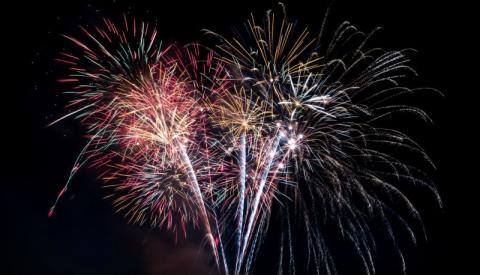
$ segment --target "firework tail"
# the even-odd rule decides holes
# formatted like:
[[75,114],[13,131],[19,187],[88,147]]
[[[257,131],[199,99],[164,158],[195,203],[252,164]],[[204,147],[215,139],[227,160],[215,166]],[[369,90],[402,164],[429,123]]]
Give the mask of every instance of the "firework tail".
[[225,275],[229,275],[229,269],[227,261],[227,256],[223,245],[222,236],[216,215],[214,217],[216,231],[217,230],[218,245],[220,256],[221,257]]
[[242,247],[240,252],[240,256],[237,260],[236,270],[236,274],[239,274],[243,261],[252,231],[253,226],[255,222],[264,188],[267,182],[269,174],[276,156],[278,152],[278,148],[280,144],[282,137],[282,132],[279,130],[276,134],[270,150],[267,155],[268,159],[264,169],[261,174],[260,182],[258,188],[257,192],[255,194],[254,200],[251,209],[252,213],[251,211],[248,221],[245,234],[243,237],[243,242]]
[[[239,259],[241,248],[241,243],[243,231],[244,216],[245,196],[246,174],[246,136],[243,132],[240,137],[240,158],[239,162],[240,170],[240,176],[239,180],[240,190],[239,188],[240,195],[239,199],[238,226],[237,231],[238,229],[237,238],[237,259]],[[238,270],[239,266],[236,266],[236,270]]]
[[196,174],[194,170],[189,156],[186,150],[185,145],[180,144],[178,147],[180,152],[182,161],[186,168],[187,175],[192,187],[194,195],[200,208],[202,218],[207,235],[209,241],[212,248],[217,266],[219,266],[219,257],[217,247],[210,224],[209,217],[207,210],[204,203],[204,199],[200,188]]
[[[98,135],[98,133],[96,134],[90,138],[89,142],[85,145],[75,161],[73,168],[71,170],[67,180],[64,186],[58,194],[55,200],[53,205],[50,208],[48,213],[48,217],[51,217],[54,213],[58,203],[59,203],[60,199],[64,196],[67,191],[70,184],[70,183],[77,172],[83,164],[87,162],[89,157],[87,156],[85,157],[87,150]],[[52,122],[50,125],[54,124],[56,122]]]

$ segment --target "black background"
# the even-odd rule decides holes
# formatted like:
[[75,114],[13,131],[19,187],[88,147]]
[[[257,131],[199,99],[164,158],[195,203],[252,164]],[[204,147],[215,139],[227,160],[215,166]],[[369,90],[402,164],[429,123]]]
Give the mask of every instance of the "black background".
[[[228,34],[233,26],[239,26],[251,12],[259,15],[276,5],[276,1],[237,1],[189,3],[182,1],[90,1],[72,1],[31,3],[19,1],[2,5],[2,74],[1,97],[2,145],[1,201],[7,213],[2,220],[1,274],[204,274],[208,272],[208,259],[197,247],[200,238],[193,233],[190,240],[175,240],[171,233],[128,225],[122,217],[114,213],[109,201],[102,199],[103,191],[95,180],[95,171],[86,169],[81,171],[53,217],[47,218],[48,209],[65,181],[68,172],[84,142],[81,129],[76,121],[68,120],[54,127],[44,127],[62,114],[62,86],[55,81],[64,70],[52,60],[62,48],[71,46],[58,34],[79,34],[78,26],[99,24],[101,16],[118,18],[124,11],[140,19],[156,22],[164,40],[178,40],[183,43],[204,39],[200,30],[206,28]],[[465,274],[473,240],[468,222],[473,219],[470,195],[476,182],[466,175],[475,162],[473,148],[467,144],[476,138],[474,130],[478,123],[469,122],[475,109],[467,106],[476,101],[474,85],[469,87],[469,64],[474,63],[468,40],[474,35],[469,31],[471,19],[461,3],[441,3],[437,1],[355,1],[337,0],[333,6],[327,29],[332,30],[343,20],[347,20],[366,32],[380,25],[383,29],[372,44],[390,49],[416,48],[412,64],[420,75],[419,84],[440,89],[445,94],[445,98],[433,97],[420,99],[420,103],[431,115],[435,124],[410,124],[406,129],[427,151],[439,168],[432,174],[445,204],[443,209],[437,208],[432,198],[425,194],[413,195],[425,220],[429,241],[421,240],[417,247],[401,243],[406,248],[407,274]],[[293,1],[286,4],[290,18],[298,18],[300,23],[318,30],[327,6],[327,1]],[[379,256],[378,274],[401,274],[398,262],[388,250],[385,257]],[[362,274],[356,260],[340,253],[338,263],[343,274]],[[274,274],[267,260],[258,262],[258,274]],[[263,254],[270,253],[268,245]]]

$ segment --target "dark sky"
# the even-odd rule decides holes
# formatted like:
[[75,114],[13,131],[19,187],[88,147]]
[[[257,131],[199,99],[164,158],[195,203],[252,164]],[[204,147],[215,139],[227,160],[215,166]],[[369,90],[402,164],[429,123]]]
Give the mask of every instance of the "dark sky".
[[[225,1],[221,3],[202,1],[192,4],[182,1],[106,1],[31,1],[36,3],[17,1],[2,5],[2,75],[2,156],[1,199],[7,214],[2,219],[2,254],[0,268],[0,274],[204,274],[208,272],[209,259],[197,247],[200,238],[192,233],[192,240],[175,242],[173,235],[168,232],[128,225],[122,217],[114,213],[109,201],[102,199],[103,193],[94,170],[83,170],[74,181],[72,187],[52,218],[47,218],[48,210],[66,178],[69,170],[84,141],[81,137],[82,131],[77,122],[68,120],[59,126],[47,128],[47,124],[62,113],[62,88],[55,80],[63,71],[53,60],[57,52],[70,45],[58,34],[79,34],[78,25],[97,25],[101,16],[118,17],[125,11],[147,21],[157,21],[161,35],[166,40],[178,40],[182,42],[203,39],[201,29],[208,28],[224,33],[241,24],[251,11],[259,14],[275,5],[276,1]],[[374,45],[392,49],[416,48],[412,64],[420,75],[420,84],[440,89],[445,95],[444,99],[434,97],[422,103],[435,121],[434,125],[412,125],[408,130],[425,148],[439,168],[433,175],[445,203],[444,209],[438,209],[427,194],[419,194],[413,197],[425,219],[428,241],[421,240],[416,248],[404,243],[408,274],[461,274],[467,263],[468,230],[464,230],[470,217],[467,194],[475,183],[467,175],[469,161],[462,155],[466,149],[465,145],[472,136],[468,104],[469,99],[475,100],[472,89],[467,86],[467,64],[471,55],[466,40],[470,18],[463,12],[467,8],[442,1],[365,1],[354,1],[338,0],[333,7],[328,29],[332,30],[341,21],[348,20],[366,32],[380,25],[384,29],[374,40]],[[300,19],[301,24],[319,28],[328,1],[298,1],[287,2],[288,15]],[[400,274],[397,260],[388,251],[380,257],[378,274]],[[345,274],[360,274],[360,267],[350,256],[339,253],[338,263]],[[259,263],[259,274],[271,274],[266,260]],[[268,244],[263,253],[269,254]]]

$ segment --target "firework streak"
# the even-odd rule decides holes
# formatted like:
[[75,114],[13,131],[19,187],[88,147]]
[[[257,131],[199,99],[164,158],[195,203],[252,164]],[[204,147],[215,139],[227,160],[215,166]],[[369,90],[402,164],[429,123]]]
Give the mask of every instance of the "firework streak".
[[[404,51],[385,51],[379,48],[365,49],[367,41],[373,33],[366,35],[347,23],[342,24],[326,42],[322,34],[312,39],[307,29],[299,30],[282,14],[279,18],[269,11],[259,25],[253,17],[246,23],[245,37],[227,37],[207,30],[219,43],[211,49],[195,44],[184,46],[161,44],[154,26],[125,18],[119,26],[106,18],[100,26],[91,29],[81,28],[85,39],[64,36],[80,48],[81,54],[61,52],[58,61],[67,65],[71,73],[58,81],[72,84],[69,112],[51,124],[74,116],[86,127],[88,141],[78,157],[66,183],[49,212],[50,217],[78,170],[86,164],[97,168],[115,208],[133,223],[163,226],[185,236],[189,225],[204,233],[219,272],[226,274],[246,274],[252,272],[252,265],[273,220],[280,226],[278,273],[295,273],[295,244],[304,240],[308,248],[306,269],[322,274],[331,274],[336,271],[322,229],[327,225],[336,227],[343,238],[350,242],[362,261],[366,274],[374,273],[374,242],[369,221],[380,220],[395,248],[396,244],[392,223],[401,224],[416,242],[412,223],[423,225],[419,213],[401,189],[410,184],[428,189],[440,203],[435,187],[424,173],[393,153],[399,149],[431,165],[423,150],[404,133],[384,126],[386,119],[397,113],[409,113],[429,121],[428,116],[418,107],[398,103],[397,97],[429,90],[408,88],[401,85],[402,79],[414,72]],[[272,219],[273,205],[280,218]],[[398,205],[407,210],[395,212]],[[398,253],[405,268],[401,251],[397,248]]]

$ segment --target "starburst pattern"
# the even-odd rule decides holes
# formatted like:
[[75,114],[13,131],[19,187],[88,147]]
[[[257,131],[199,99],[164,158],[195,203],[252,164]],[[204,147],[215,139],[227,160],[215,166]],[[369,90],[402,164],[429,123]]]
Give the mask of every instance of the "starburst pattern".
[[[403,87],[403,79],[413,74],[406,51],[386,51],[378,48],[366,49],[366,43],[372,34],[364,34],[348,23],[341,24],[327,44],[323,35],[312,37],[307,29],[299,29],[282,12],[280,17],[269,11],[261,24],[252,16],[243,35],[231,38],[209,31],[219,42],[212,50],[198,44],[162,46],[154,26],[125,18],[121,27],[105,19],[103,27],[95,27],[92,31],[82,28],[86,42],[66,36],[83,51],[81,55],[61,53],[59,61],[69,66],[72,74],[60,81],[74,84],[72,101],[67,107],[72,111],[55,122],[73,116],[81,120],[88,132],[88,141],[78,158],[67,182],[50,211],[51,216],[59,198],[64,195],[74,174],[86,163],[98,168],[114,206],[134,223],[164,226],[176,232],[185,233],[189,224],[201,227],[212,250],[216,264],[222,273],[249,273],[273,218],[272,211],[275,204],[280,217],[281,235],[278,266],[280,272],[295,273],[295,243],[307,243],[308,267],[320,274],[335,274],[335,266],[322,230],[328,225],[337,228],[341,237],[349,241],[361,259],[367,274],[375,273],[374,260],[375,242],[371,228],[372,220],[379,219],[395,248],[396,240],[392,224],[399,223],[409,232],[412,240],[416,241],[412,220],[422,227],[420,214],[403,190],[407,184],[429,189],[440,202],[437,191],[427,175],[394,152],[399,149],[431,165],[430,160],[419,145],[402,132],[388,127],[388,118],[396,114],[412,114],[428,121],[427,113],[414,106],[398,103],[401,96],[428,90]],[[398,253],[403,261],[401,250],[397,248]],[[396,211],[400,206],[407,211]]]

